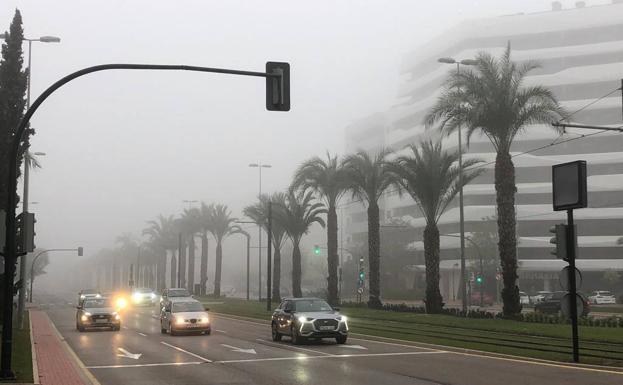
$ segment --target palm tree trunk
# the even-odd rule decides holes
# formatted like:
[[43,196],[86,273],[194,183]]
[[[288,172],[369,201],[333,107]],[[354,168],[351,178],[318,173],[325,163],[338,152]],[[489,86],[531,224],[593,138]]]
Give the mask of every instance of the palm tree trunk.
[[301,255],[299,243],[301,241],[293,241],[292,268],[292,292],[294,297],[302,297],[301,282],[302,273],[301,264]]
[[175,250],[172,250],[172,252],[170,262],[170,287],[174,288],[177,287],[177,261],[176,254]]
[[188,286],[190,293],[198,294],[200,293],[194,293],[194,288],[195,266],[195,234],[190,234],[189,242],[188,259]]
[[501,151],[497,153],[495,168],[495,182],[497,206],[497,220],[499,241],[498,245],[503,278],[503,287],[502,291],[503,307],[503,312],[505,316],[511,316],[521,313],[521,308],[519,297],[519,290],[516,284],[517,280],[516,227],[515,198],[516,187],[515,182],[515,171],[511,156],[508,151]]
[[200,273],[201,295],[206,295],[206,288],[208,272],[208,241],[207,234],[203,232],[201,240],[202,245],[200,269]]
[[216,256],[215,276],[214,283],[214,297],[220,297],[221,285],[222,261],[222,243],[220,239],[217,239]]
[[439,288],[440,275],[439,271],[440,255],[440,237],[438,228],[435,223],[427,223],[424,232],[424,247],[426,274],[426,296],[425,303],[427,313],[440,313],[443,307],[443,300]]
[[187,288],[186,283],[187,282],[186,277],[186,244],[184,239],[182,235],[182,240],[181,249],[179,255],[179,269],[180,283],[179,287],[183,288]]
[[330,305],[334,306],[339,304],[338,281],[338,266],[339,262],[338,249],[338,242],[337,235],[338,229],[336,208],[334,204],[330,204],[327,216],[327,256],[328,276],[327,280],[328,296],[328,301]]
[[274,241],[273,243],[275,247],[274,246],[273,265],[273,276],[272,297],[273,302],[280,302],[281,298],[280,297],[280,285],[281,263],[281,259],[280,246],[278,242]]
[[379,208],[377,202],[370,202],[368,209],[368,222],[369,274],[369,296],[368,307],[373,308],[382,308],[382,303],[380,297],[380,229]]
[[158,291],[162,291],[166,286],[166,270],[167,254],[166,250],[163,250],[163,253],[159,256],[158,260],[157,273],[157,289]]

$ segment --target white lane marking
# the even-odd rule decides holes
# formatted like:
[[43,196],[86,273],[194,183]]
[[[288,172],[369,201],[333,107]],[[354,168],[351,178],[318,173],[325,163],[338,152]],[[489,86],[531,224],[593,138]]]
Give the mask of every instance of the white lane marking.
[[245,349],[229,345],[225,344],[222,344],[220,345],[226,348],[232,349],[232,351],[236,352],[252,354],[257,354],[255,350],[256,349]]
[[310,349],[297,347],[295,346],[276,343],[265,340],[258,338],[256,340],[269,345],[286,349],[290,348],[302,351],[310,352],[324,355],[329,356],[333,355],[332,354],[321,351]]
[[[434,351],[439,351],[440,349],[429,348],[416,345],[402,344],[401,343],[387,342],[370,339],[358,338],[349,336],[349,340],[363,341],[368,342],[387,345],[404,347],[422,349]],[[390,338],[382,337],[376,337],[379,338],[384,338],[388,339]],[[359,335],[363,335],[361,334],[356,334]],[[355,334],[357,333],[353,333],[351,334]],[[374,337],[376,336],[372,336],[370,337]],[[392,339],[390,340],[394,340],[396,339]],[[418,342],[413,342],[416,343]]]
[[136,353],[138,354],[131,353],[123,348],[118,348],[118,351],[122,352],[120,353],[122,354],[117,354],[118,357],[122,357],[129,358],[137,360],[143,355],[140,353]]
[[216,329],[215,328],[215,332],[217,332],[227,334],[227,331]]
[[337,346],[345,348],[348,348],[362,350],[367,350],[369,349],[365,347],[360,345],[348,345],[344,344],[342,345],[337,345]]
[[139,332],[137,333],[140,335],[146,337],[147,335],[143,333]]
[[99,369],[120,368],[130,368],[143,367],[166,366],[172,366],[193,365],[197,365],[205,363],[203,362],[185,362],[163,363],[140,364],[122,365],[114,365],[92,366],[86,366],[87,369]]
[[122,326],[122,328],[128,330],[129,328],[125,326]]
[[205,362],[213,362],[213,361],[201,356],[194,353],[190,352],[178,347],[167,343],[163,341],[161,341],[161,344],[165,345],[179,351],[200,359],[204,361]]
[[214,363],[226,364],[231,363],[243,363],[247,362],[251,363],[255,362],[272,361],[285,361],[292,360],[303,361],[311,359],[341,358],[375,357],[380,356],[398,356],[419,355],[442,354],[452,353],[451,352],[439,351],[428,351],[424,352],[409,352],[387,353],[375,353],[353,354],[349,354],[318,356],[309,356],[289,357],[267,358],[248,359],[232,360],[214,361]]

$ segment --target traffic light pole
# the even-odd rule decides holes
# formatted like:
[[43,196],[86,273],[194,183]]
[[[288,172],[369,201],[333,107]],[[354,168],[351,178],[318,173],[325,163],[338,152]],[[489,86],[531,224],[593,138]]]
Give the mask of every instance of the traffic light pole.
[[579,349],[578,326],[577,301],[576,276],[576,266],[575,261],[576,257],[575,252],[575,230],[573,214],[573,210],[567,210],[567,217],[568,223],[566,244],[567,246],[567,256],[569,265],[568,276],[570,297],[570,311],[572,328],[573,359],[575,363],[579,362]]
[[7,187],[6,216],[6,244],[2,254],[5,262],[4,287],[1,346],[0,347],[0,379],[11,379],[15,378],[12,368],[13,296],[13,289],[17,258],[16,229],[17,183],[17,173],[20,145],[25,138],[26,129],[33,115],[43,102],[52,94],[64,85],[75,79],[91,73],[110,70],[152,70],[205,72],[246,76],[261,77],[266,78],[266,106],[268,110],[277,111],[286,111],[290,109],[289,82],[289,65],[285,63],[275,63],[267,62],[267,72],[244,71],[229,69],[182,65],[134,64],[105,64],[88,67],[72,73],[55,82],[42,93],[27,110],[15,129],[15,133],[10,144],[9,154],[8,177],[5,182]]
[[268,206],[268,212],[267,235],[267,295],[266,310],[271,312],[272,292],[271,288],[272,284],[272,222],[272,202],[269,200],[267,204]]

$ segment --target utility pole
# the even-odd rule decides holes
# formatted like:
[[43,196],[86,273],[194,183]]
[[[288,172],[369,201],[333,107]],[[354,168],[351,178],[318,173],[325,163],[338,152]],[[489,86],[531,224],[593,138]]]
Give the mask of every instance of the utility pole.
[[271,287],[272,285],[272,229],[272,202],[269,200],[267,204],[268,206],[268,212],[267,235],[267,297],[267,311],[271,311],[272,293]]

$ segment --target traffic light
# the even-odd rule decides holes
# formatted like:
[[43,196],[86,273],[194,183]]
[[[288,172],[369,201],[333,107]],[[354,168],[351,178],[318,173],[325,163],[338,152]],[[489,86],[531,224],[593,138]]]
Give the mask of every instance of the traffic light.
[[290,111],[290,68],[289,63],[281,62],[266,62],[266,73],[273,75],[273,76],[266,76],[266,109],[270,111]]
[[83,251],[83,247],[79,247],[77,248],[78,256],[82,256],[84,255]]
[[364,281],[365,279],[365,273],[364,271],[360,271],[359,274],[359,279],[360,281]]
[[483,276],[479,274],[478,274],[475,279],[475,282],[478,284],[482,284],[484,281]]
[[554,234],[554,237],[550,238],[549,243],[554,244],[554,250],[550,253],[554,255],[559,259],[566,259],[567,255],[567,225],[563,224],[558,224],[551,227],[549,230],[550,233]]
[[319,245],[315,245],[313,251],[315,255],[319,255],[321,254],[321,250]]
[[17,249],[18,253],[25,253],[34,251],[35,247],[34,240],[36,234],[34,228],[36,221],[34,213],[20,213],[16,218],[16,233]]

